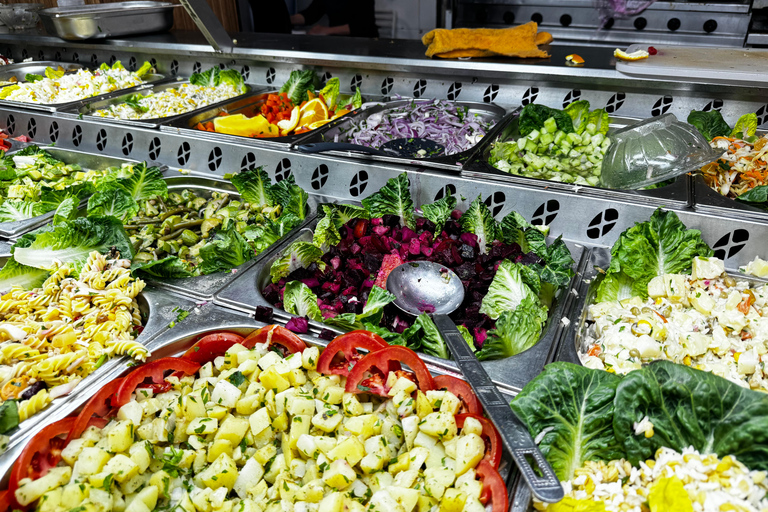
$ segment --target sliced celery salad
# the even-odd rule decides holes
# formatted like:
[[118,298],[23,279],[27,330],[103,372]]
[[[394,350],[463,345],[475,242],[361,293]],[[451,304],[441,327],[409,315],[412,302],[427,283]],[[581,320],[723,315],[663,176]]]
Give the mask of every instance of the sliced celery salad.
[[542,105],[529,104],[524,107],[519,117],[517,139],[495,142],[491,150],[489,162],[499,170],[512,174],[561,182],[595,186],[599,184],[603,158],[612,141],[607,136],[609,125],[609,115],[603,109],[589,112],[589,102],[583,100],[572,103],[564,110],[553,109]]

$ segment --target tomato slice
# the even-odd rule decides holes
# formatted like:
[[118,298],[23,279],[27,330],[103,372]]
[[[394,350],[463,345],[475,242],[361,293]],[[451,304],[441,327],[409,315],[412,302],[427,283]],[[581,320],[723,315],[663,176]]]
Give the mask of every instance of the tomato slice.
[[[365,356],[357,350],[363,349],[371,353],[389,346],[384,339],[377,335],[364,330],[356,330],[341,335],[332,340],[321,354],[317,363],[317,372],[327,375],[334,374],[348,376],[352,367]],[[396,368],[389,368],[393,371],[400,368],[398,363]],[[342,357],[336,358],[340,352]]]
[[114,405],[119,408],[130,401],[130,395],[138,388],[149,386],[143,384],[146,378],[152,379],[150,384],[165,384],[164,376],[166,371],[182,372],[186,375],[191,375],[195,373],[199,370],[201,365],[197,362],[186,359],[175,357],[166,357],[140,366],[134,370],[124,378],[122,383],[116,393]]
[[385,382],[388,374],[388,370],[393,363],[403,363],[410,367],[416,378],[420,390],[425,392],[434,388],[432,377],[424,363],[414,351],[404,346],[389,346],[380,350],[368,354],[357,362],[347,379],[346,386],[346,391],[352,393],[359,393],[363,391],[367,391],[382,395],[387,391],[384,385],[375,390],[369,386],[365,386],[364,382],[367,374],[383,376]]
[[508,508],[508,496],[506,487],[503,480],[497,471],[487,460],[482,459],[476,468],[477,473],[482,482],[483,488],[480,498],[480,500],[484,505],[491,501],[492,505],[492,512],[507,512]]
[[11,494],[9,490],[0,491],[0,512],[9,512],[12,508],[12,499]]
[[[10,494],[9,498],[15,509],[20,507],[15,496],[15,492],[21,480],[25,478],[37,479],[47,474],[49,470],[57,465],[61,458],[61,452],[68,442],[62,436],[69,433],[75,424],[77,418],[70,417],[58,421],[46,426],[29,441],[16,461],[11,472],[8,490]],[[91,418],[86,426],[92,425],[102,428],[109,422],[104,418]]]
[[434,387],[439,390],[445,389],[455,395],[462,401],[464,406],[461,412],[464,412],[477,415],[482,415],[483,410],[479,400],[468,383],[458,378],[448,375],[440,375],[433,377]]
[[93,417],[100,418],[107,418],[113,416],[117,412],[115,395],[123,381],[123,377],[111,381],[101,388],[86,404],[78,416],[67,438],[66,445],[72,440],[80,437],[87,427],[90,421]]
[[184,354],[182,358],[196,362],[202,365],[213,360],[219,356],[223,356],[229,348],[236,344],[242,343],[245,339],[241,335],[229,332],[215,332],[204,336],[200,339],[189,349]]
[[295,334],[282,326],[274,325],[270,325],[262,328],[249,334],[242,343],[248,348],[252,348],[257,344],[277,344],[283,347],[290,353],[294,353],[303,352],[307,347],[305,343]]
[[476,414],[466,413],[468,414],[456,414],[455,419],[458,428],[462,428],[466,418],[471,417],[479,421],[482,425],[482,431],[481,436],[486,443],[486,451],[483,459],[489,462],[493,468],[498,468],[500,464],[503,450],[501,437],[493,423],[481,416]]

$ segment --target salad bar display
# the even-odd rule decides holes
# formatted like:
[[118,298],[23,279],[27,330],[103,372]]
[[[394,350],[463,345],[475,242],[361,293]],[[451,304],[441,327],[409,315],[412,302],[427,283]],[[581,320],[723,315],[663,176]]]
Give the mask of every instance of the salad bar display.
[[[448,61],[430,61],[425,77],[413,81],[410,70],[372,60],[349,76],[344,58],[321,70],[322,61],[261,52],[255,62],[238,48],[228,58],[177,43],[170,58],[111,45],[59,48],[54,61],[26,62],[0,76],[0,150],[0,477],[0,512],[467,512],[768,511],[768,251],[763,243],[768,230],[768,138],[762,130],[766,108],[745,109],[734,92],[727,106],[677,96],[651,101],[644,115],[634,104],[639,86],[621,88],[603,71],[598,93],[587,89],[579,67],[566,95],[530,86],[511,101],[508,91],[531,79],[475,59],[460,70]],[[438,316],[441,299],[413,288],[432,266],[465,297],[448,318]],[[516,429],[527,429],[534,444],[518,447],[503,435]],[[388,279],[395,269],[413,271],[415,281]],[[644,184],[616,186],[640,168]],[[402,298],[425,297],[414,312]]]

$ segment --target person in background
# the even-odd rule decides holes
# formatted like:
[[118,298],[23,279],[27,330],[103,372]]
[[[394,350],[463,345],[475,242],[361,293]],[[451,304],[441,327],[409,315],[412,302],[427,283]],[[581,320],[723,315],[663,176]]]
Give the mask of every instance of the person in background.
[[[306,32],[311,35],[346,35],[356,37],[363,37],[374,38],[379,36],[375,20],[375,13],[374,8],[375,0],[313,0],[309,7],[297,14],[291,16],[291,24],[296,25],[314,25]],[[329,20],[329,26],[315,25],[326,14]]]
[[273,0],[269,1],[257,0],[249,0],[251,11],[253,17],[254,31],[262,33],[279,33],[290,34],[292,29],[291,17],[287,6],[285,0]]

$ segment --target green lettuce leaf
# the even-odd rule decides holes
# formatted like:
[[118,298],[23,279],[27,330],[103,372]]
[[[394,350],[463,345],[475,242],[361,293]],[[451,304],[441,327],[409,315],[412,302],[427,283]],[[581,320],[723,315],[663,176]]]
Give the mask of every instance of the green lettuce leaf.
[[330,215],[333,211],[334,223],[337,229],[340,228],[351,220],[356,218],[369,219],[370,215],[366,209],[355,205],[345,204],[322,204],[317,216],[321,219],[325,216]]
[[[716,375],[666,361],[656,361],[630,373],[623,378],[617,389],[615,402],[620,405],[615,409],[614,424],[615,437],[623,440],[628,459],[633,464],[651,457],[659,447],[667,446],[680,452],[691,445],[703,454],[732,455],[753,470],[768,470],[768,395],[742,387]],[[647,416],[653,425],[654,436],[634,435],[634,423]]]
[[132,258],[133,254],[132,244],[120,221],[112,217],[87,217],[65,222],[56,226],[48,226],[31,234],[35,240],[27,247],[17,247],[14,251],[14,257],[19,263],[33,267],[51,270],[56,262],[67,263],[72,267],[74,276],[78,274],[91,252],[109,253],[113,248],[124,258]]
[[573,269],[574,260],[567,246],[560,236],[550,245],[546,249],[543,254],[538,255],[545,261],[539,272],[541,281],[553,284],[559,287],[567,286],[570,282],[575,273]]
[[443,359],[450,359],[451,355],[446,343],[430,316],[425,313],[421,313],[416,319],[411,329],[415,327],[419,327],[421,331],[419,336],[420,340],[420,349],[425,353]]
[[292,272],[299,268],[305,268],[313,263],[317,263],[323,269],[325,265],[320,260],[323,254],[322,249],[309,242],[295,242],[286,249],[281,257],[274,261],[270,269],[270,274],[273,282],[278,282],[281,278],[286,277]]
[[232,86],[236,91],[245,91],[245,82],[243,76],[238,71],[231,69],[224,69],[219,74],[219,79],[216,85],[223,84],[228,84]]
[[[504,312],[515,310],[522,302],[526,298],[530,296],[535,297],[536,293],[524,280],[522,270],[528,268],[524,265],[505,259],[499,265],[487,293],[483,298],[479,312],[487,315],[496,321]],[[531,271],[536,278],[535,273]]]
[[291,72],[288,80],[284,83],[279,92],[287,94],[289,98],[295,105],[299,105],[304,101],[308,101],[308,91],[314,91],[319,83],[319,80],[314,70],[308,69],[306,70],[295,70]]
[[292,219],[288,219],[281,217],[278,221],[255,225],[248,226],[242,234],[252,245],[254,249],[254,254],[259,254],[290,232],[292,228]]
[[396,298],[392,293],[376,285],[374,285],[369,293],[367,300],[362,312],[358,317],[358,321],[362,323],[367,322],[379,325],[383,315],[383,310],[386,305],[394,301]]
[[356,86],[355,93],[349,100],[346,106],[350,106],[355,109],[361,108],[363,103],[362,94],[360,88]]
[[538,447],[550,463],[559,479],[565,481],[574,477],[574,471],[590,460],[612,460],[624,457],[623,449],[614,432],[614,401],[620,377],[604,371],[591,370],[575,364],[556,362],[550,364],[519,393],[511,403],[511,407],[520,419],[525,422],[534,439],[547,429]]
[[480,251],[485,254],[492,242],[498,238],[499,234],[498,222],[494,219],[490,211],[483,201],[481,196],[478,196],[460,218],[459,222],[463,231],[475,234],[478,238],[478,243]]
[[522,299],[514,310],[506,310],[499,316],[494,329],[488,332],[488,337],[484,342],[481,349],[476,354],[479,360],[499,359],[516,355],[530,348],[536,344],[541,334],[543,326],[547,318],[547,311],[535,295],[531,294]]
[[[112,70],[125,70],[125,68],[120,60],[118,60],[114,62],[114,63],[111,67]],[[151,67],[151,62],[150,65]]]
[[317,297],[308,286],[300,281],[291,281],[285,285],[283,300],[283,305],[286,312],[299,316],[306,317],[316,321],[323,321],[323,317],[321,312],[317,303]]
[[145,61],[142,65],[135,73],[141,78],[151,73],[153,69],[153,68],[152,64],[148,61]]
[[602,109],[598,109],[593,111],[588,114],[587,124],[594,124],[596,127],[596,131],[604,135],[608,133],[610,126],[610,119],[609,115],[606,111]]
[[198,275],[198,273],[190,270],[189,265],[176,256],[170,255],[158,260],[148,261],[149,262],[133,261],[131,268],[132,272],[140,271],[142,273],[159,278],[184,278]]
[[46,77],[52,79],[58,79],[64,76],[65,72],[66,72],[64,68],[59,65],[56,70],[51,67],[46,67],[44,72]]
[[581,100],[570,103],[564,110],[571,118],[573,127],[577,134],[581,134],[585,129],[588,123],[589,109],[590,105],[588,101],[584,100]]
[[639,223],[623,232],[611,250],[611,262],[605,280],[598,289],[598,296],[612,296],[607,291],[601,289],[608,286],[617,286],[606,279],[622,272],[634,281],[632,288],[639,293],[641,298],[647,298],[647,286],[651,279],[664,274],[687,273],[691,271],[692,261],[695,256],[710,257],[714,252],[702,239],[700,230],[687,229],[674,212],[657,209],[647,222]]
[[28,73],[27,75],[26,73],[24,80],[27,82],[32,83],[43,80],[45,77],[41,75]]
[[325,86],[320,92],[329,110],[335,110],[339,98],[340,90],[340,81],[338,77],[333,77],[327,81]]
[[261,166],[253,169],[243,171],[230,177],[230,181],[234,184],[240,195],[243,200],[249,203],[262,206],[272,206],[276,204],[273,194],[271,181],[267,172]]
[[148,167],[143,163],[133,167],[133,173],[126,177],[115,180],[107,185],[111,188],[116,187],[122,189],[136,201],[140,201],[153,199],[158,196],[164,199],[168,198],[168,190],[166,181],[163,179],[163,175],[157,167]]
[[473,335],[470,332],[465,326],[461,325],[456,325],[457,329],[460,333],[469,346],[472,351],[475,352],[477,351],[475,344]]
[[45,186],[41,187],[40,200],[46,207],[48,211],[55,210],[66,199],[70,197],[76,199],[78,204],[80,200],[89,196],[95,192],[94,184],[88,182],[78,182],[60,190]]
[[687,118],[687,122],[696,128],[707,140],[711,140],[715,137],[720,136],[726,136],[731,133],[731,129],[723,118],[721,113],[717,110],[705,111],[700,111],[692,110]]
[[455,196],[449,194],[433,203],[422,205],[421,209],[424,217],[433,222],[436,226],[435,233],[439,234],[446,222],[450,217],[457,204],[457,200]]
[[313,244],[319,247],[325,252],[331,247],[339,243],[341,239],[340,235],[335,223],[335,219],[337,214],[335,210],[328,208],[328,214],[321,218],[316,225],[313,235]]
[[[0,294],[4,294],[15,286],[19,286],[26,290],[30,290],[40,287],[50,274],[47,270],[24,265],[15,260],[15,258],[9,258],[0,271]],[[26,236],[22,236],[14,245],[11,250],[14,252],[20,248],[30,246],[35,237]]]
[[282,206],[282,215],[292,215],[301,221],[306,218],[306,208],[308,197],[308,193],[295,183],[295,179],[292,175],[287,178],[271,186],[270,191],[271,195],[278,204]]
[[543,105],[530,103],[523,108],[519,116],[519,132],[522,137],[526,136],[535,130],[539,130],[543,127],[546,120],[550,118],[554,118],[557,125],[558,129],[566,133],[574,132],[573,122],[569,114],[561,110],[554,109]]
[[746,202],[751,203],[768,203],[768,185],[761,185],[754,188],[738,196],[737,200]]
[[53,218],[53,224],[59,224],[69,220],[72,220],[77,217],[78,212],[79,200],[75,197],[69,196],[58,205]]
[[403,173],[397,177],[389,179],[387,184],[378,191],[370,196],[362,200],[363,207],[367,210],[371,218],[378,218],[388,214],[399,216],[401,225],[406,225],[412,228],[415,226],[414,221],[414,205],[410,191],[410,182],[407,173]]
[[736,124],[730,134],[731,137],[743,139],[754,136],[756,132],[758,123],[758,119],[756,113],[749,113],[743,115],[737,120]]
[[209,238],[199,251],[200,260],[199,269],[200,274],[209,274],[222,271],[228,271],[250,260],[254,257],[254,253],[248,241],[234,228],[230,228],[217,231],[213,236]]
[[126,191],[121,188],[114,188],[109,190],[95,194],[88,201],[87,215],[91,217],[97,217],[112,216],[124,223],[138,214],[140,207],[136,200]]
[[30,219],[42,215],[51,210],[46,208],[46,205],[38,201],[34,201],[10,199],[6,199],[0,206],[0,222],[12,222]]
[[149,107],[143,106],[140,101],[146,97],[148,97],[137,93],[128,96],[124,101],[124,103],[139,113],[145,113],[149,111]]
[[11,399],[3,402],[0,406],[0,434],[5,434],[18,426],[20,422],[20,418],[18,412],[18,405],[16,400]]
[[647,284],[642,281],[635,281],[623,272],[616,272],[604,277],[598,288],[596,296],[596,302],[619,301],[627,299],[636,296],[642,296],[647,293]]

